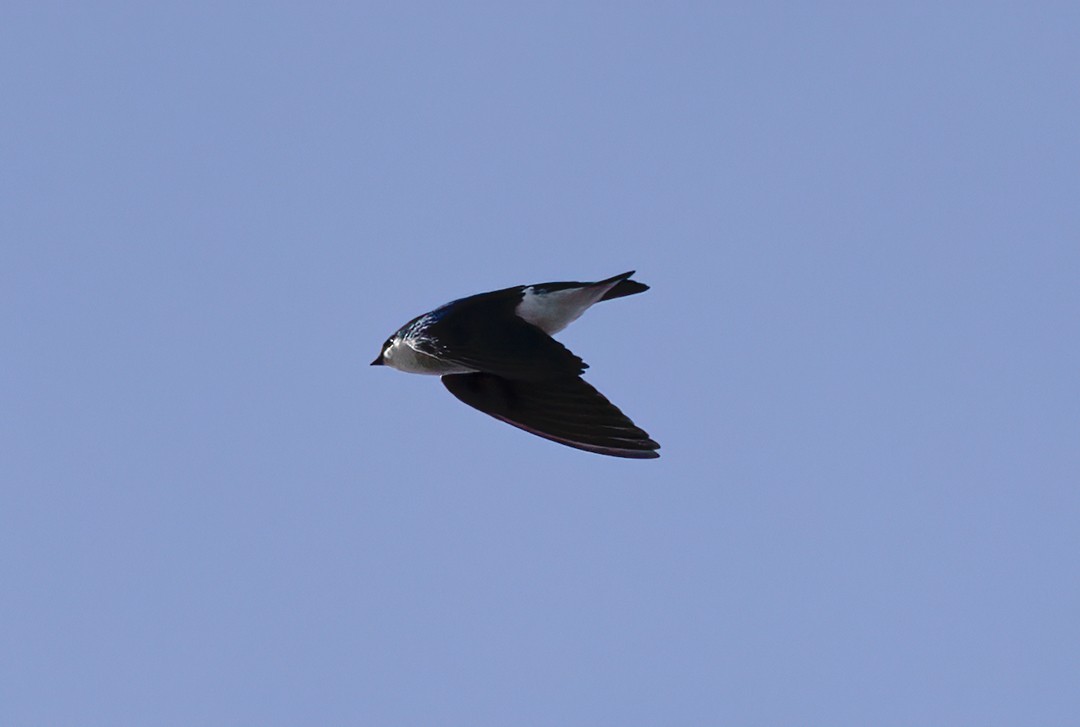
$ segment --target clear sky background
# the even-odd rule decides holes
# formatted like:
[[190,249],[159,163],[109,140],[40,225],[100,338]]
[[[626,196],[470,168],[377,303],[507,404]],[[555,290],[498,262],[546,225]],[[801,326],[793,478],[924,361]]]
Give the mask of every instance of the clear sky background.
[[[991,725],[1076,724],[1080,717],[1080,18],[1076,3],[528,3],[5,3],[0,11],[0,316],[0,723],[64,725]],[[599,279],[634,268],[650,292],[597,306],[559,337],[592,365],[586,377],[664,445],[659,461],[623,461],[575,451],[527,435],[457,403],[435,379],[368,367],[384,339],[409,318],[456,297],[521,283]]]

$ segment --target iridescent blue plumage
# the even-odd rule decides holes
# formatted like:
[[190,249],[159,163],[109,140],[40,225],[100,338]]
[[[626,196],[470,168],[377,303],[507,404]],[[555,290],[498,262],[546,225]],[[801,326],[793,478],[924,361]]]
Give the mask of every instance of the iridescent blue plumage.
[[654,459],[660,446],[595,389],[580,378],[588,365],[552,337],[597,302],[644,292],[648,286],[629,279],[633,271],[594,283],[550,283],[513,287],[458,299],[414,318],[388,339],[374,365],[387,365],[406,372],[441,375],[446,388],[461,401],[515,427],[571,447],[611,456]]

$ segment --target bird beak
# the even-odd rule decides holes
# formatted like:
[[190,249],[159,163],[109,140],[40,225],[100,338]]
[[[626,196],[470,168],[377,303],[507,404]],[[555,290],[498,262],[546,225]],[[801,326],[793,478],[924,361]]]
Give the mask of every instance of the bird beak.
[[379,365],[385,365],[384,359],[381,353],[374,361],[372,361],[370,365],[374,366]]

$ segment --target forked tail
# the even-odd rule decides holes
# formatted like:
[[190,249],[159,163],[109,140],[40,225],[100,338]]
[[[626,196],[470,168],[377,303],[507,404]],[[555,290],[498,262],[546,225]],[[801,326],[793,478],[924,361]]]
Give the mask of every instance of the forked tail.
[[637,271],[630,271],[596,283],[596,285],[603,285],[617,280],[618,282],[599,300],[603,301],[635,294],[643,292],[649,289],[648,285],[628,279]]

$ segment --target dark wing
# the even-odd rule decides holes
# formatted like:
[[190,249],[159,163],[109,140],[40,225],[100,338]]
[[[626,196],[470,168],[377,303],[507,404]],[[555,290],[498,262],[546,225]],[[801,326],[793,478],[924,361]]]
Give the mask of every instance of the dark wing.
[[628,458],[657,458],[660,446],[593,387],[578,377],[541,381],[512,380],[485,373],[443,375],[442,382],[453,395],[468,405],[507,423],[536,435],[568,446],[600,454]]
[[414,345],[420,351],[444,360],[509,379],[522,380],[535,380],[578,376],[587,366],[583,360],[540,329],[514,315],[494,319],[491,324],[478,331],[474,325],[459,324],[460,318],[451,315],[431,325],[430,336],[415,341]]

